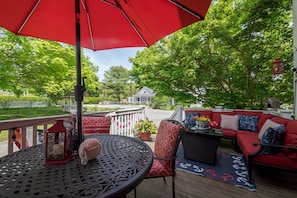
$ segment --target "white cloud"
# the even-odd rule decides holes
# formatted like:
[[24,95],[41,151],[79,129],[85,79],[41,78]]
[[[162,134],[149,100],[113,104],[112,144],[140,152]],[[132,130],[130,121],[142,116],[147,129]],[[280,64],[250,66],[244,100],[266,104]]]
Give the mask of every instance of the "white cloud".
[[93,50],[84,49],[84,54],[89,57],[90,57],[91,62],[98,66],[99,66],[99,71],[96,76],[98,76],[100,81],[102,81],[104,77],[104,72],[110,69],[111,66],[122,66],[128,69],[132,69],[132,64],[127,60],[131,57],[135,57],[137,51],[141,51],[144,47],[135,47],[133,48],[123,48],[106,50],[92,51]]

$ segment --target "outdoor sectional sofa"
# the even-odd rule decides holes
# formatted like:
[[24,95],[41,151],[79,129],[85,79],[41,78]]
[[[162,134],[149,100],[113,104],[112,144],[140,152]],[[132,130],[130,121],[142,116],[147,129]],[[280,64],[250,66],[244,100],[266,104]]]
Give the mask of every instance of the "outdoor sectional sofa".
[[250,181],[252,178],[252,164],[258,164],[297,172],[297,120],[288,119],[274,115],[264,113],[261,111],[235,110],[225,111],[217,111],[197,109],[185,109],[185,127],[191,127],[194,123],[191,116],[204,116],[210,118],[216,127],[221,129],[223,137],[234,140],[234,141],[245,157],[248,169],[249,179]]

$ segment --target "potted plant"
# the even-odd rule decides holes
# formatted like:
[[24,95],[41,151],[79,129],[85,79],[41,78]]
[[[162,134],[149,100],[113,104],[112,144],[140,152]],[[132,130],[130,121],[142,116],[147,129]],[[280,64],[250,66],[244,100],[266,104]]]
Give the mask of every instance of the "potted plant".
[[205,129],[209,129],[209,124],[211,120],[209,120],[211,119],[203,116],[200,117],[198,117],[196,121],[196,124],[198,129],[203,129],[201,130]]
[[139,122],[135,125],[134,129],[138,132],[140,139],[147,141],[151,140],[151,134],[156,134],[157,132],[157,127],[155,123],[153,121],[149,120],[139,120]]

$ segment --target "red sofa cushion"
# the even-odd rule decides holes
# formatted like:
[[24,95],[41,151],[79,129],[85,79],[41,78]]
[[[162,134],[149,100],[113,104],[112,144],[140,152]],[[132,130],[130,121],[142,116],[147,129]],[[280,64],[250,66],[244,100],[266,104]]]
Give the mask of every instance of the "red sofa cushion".
[[253,143],[260,143],[259,139],[258,138],[258,134],[256,133],[246,132],[242,131],[238,131],[237,134],[237,141],[241,149],[247,160],[248,155],[251,154],[258,152],[260,148],[260,146],[253,146]]
[[237,131],[230,129],[222,129],[222,132],[223,136],[227,138],[231,138],[236,139],[237,135]]
[[288,124],[289,119],[281,117],[276,116],[272,116],[271,120],[274,122],[285,125],[286,126],[287,122]]
[[266,155],[258,155],[252,158],[252,161],[255,162],[264,164],[272,166],[274,166],[291,169],[297,169],[297,161],[295,160],[293,160],[285,156],[285,154],[281,152],[278,152],[278,153]]
[[260,111],[255,111],[241,110],[234,110],[234,113],[237,114],[249,116],[259,116],[264,113]]
[[193,113],[197,113],[197,112],[199,113],[199,117],[204,116],[202,117],[207,117],[211,119],[212,118],[212,114],[213,114],[212,110],[208,110],[196,109],[185,109],[185,112],[192,114]]
[[297,169],[297,161],[295,160],[293,160],[285,156],[285,154],[281,152],[277,152],[279,153],[276,153],[268,155],[258,155],[254,157],[253,158],[253,162],[257,162],[259,163],[268,165],[273,166],[277,166],[285,168],[293,169]]
[[260,131],[262,127],[266,121],[266,120],[271,118],[272,116],[270,114],[266,114],[262,113],[263,114],[260,114],[258,122],[258,131]]
[[[286,126],[286,130],[285,137],[283,143],[283,145],[288,146],[293,146],[297,147],[297,120],[289,120]],[[284,148],[283,151],[284,154],[288,157],[292,159],[297,160],[297,150],[287,149]]]

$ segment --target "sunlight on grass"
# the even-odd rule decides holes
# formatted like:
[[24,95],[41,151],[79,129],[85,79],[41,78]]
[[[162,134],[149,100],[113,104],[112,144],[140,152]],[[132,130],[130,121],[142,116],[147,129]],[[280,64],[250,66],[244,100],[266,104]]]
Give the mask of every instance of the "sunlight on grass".
[[3,142],[8,141],[8,130],[4,130],[0,132],[0,142]]

